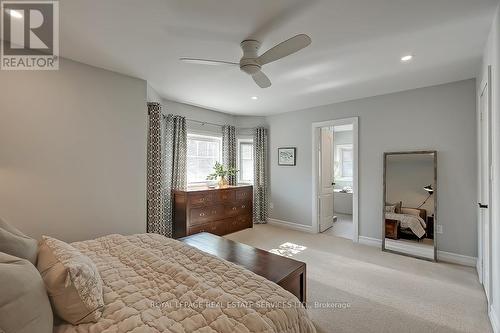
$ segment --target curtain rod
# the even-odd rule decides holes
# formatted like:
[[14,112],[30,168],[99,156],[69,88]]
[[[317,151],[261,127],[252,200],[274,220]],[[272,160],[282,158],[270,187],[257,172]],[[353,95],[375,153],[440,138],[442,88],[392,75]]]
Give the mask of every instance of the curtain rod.
[[[186,121],[199,123],[203,125],[210,125],[219,127],[223,127],[223,125],[218,124],[209,122],[196,120],[192,119],[186,118]],[[256,128],[254,127],[248,128],[244,128],[236,127],[235,125],[236,129],[243,130],[247,130],[245,129],[251,130]]]

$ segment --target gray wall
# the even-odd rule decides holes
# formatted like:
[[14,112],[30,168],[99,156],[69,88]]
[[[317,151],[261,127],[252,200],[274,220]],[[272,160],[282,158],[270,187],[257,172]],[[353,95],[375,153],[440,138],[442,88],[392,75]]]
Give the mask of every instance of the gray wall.
[[[439,250],[471,256],[476,256],[476,216],[475,203],[476,173],[475,80],[469,80],[324,106],[267,117],[270,130],[270,174],[271,202],[275,205],[270,214],[272,218],[305,225],[311,225],[311,197],[312,193],[311,156],[311,122],[359,116],[360,145],[359,176],[359,235],[380,239],[382,232],[382,186],[383,152],[390,151],[433,149],[438,150],[439,223],[443,225],[443,234],[437,236]],[[277,165],[277,149],[281,146],[297,146],[297,167],[281,167]]]
[[[187,118],[187,125],[188,129],[193,130],[221,134],[221,126],[214,126],[213,124],[222,125],[226,124],[236,126],[236,121],[235,117],[229,114],[219,112],[191,105],[185,104],[163,99],[162,102],[163,107],[162,110],[164,114],[174,114],[183,116]],[[191,121],[193,120],[210,123],[212,124],[204,124]]]
[[31,236],[38,238],[44,233],[67,241],[81,240],[112,233],[127,234],[145,232],[146,201],[145,197],[146,177],[146,85],[144,81],[67,60],[62,60],[59,71],[0,71],[0,215]]
[[161,97],[155,89],[148,83],[147,86],[147,101],[149,102],[153,102],[162,103],[163,101]]
[[[427,155],[389,155],[387,158],[386,181],[386,203],[396,203],[401,201],[403,207],[418,208],[422,203],[423,205],[419,208],[426,209],[428,217],[434,213],[434,197],[429,197],[427,192],[422,187],[434,184],[434,156]],[[429,199],[423,204],[427,197]]]

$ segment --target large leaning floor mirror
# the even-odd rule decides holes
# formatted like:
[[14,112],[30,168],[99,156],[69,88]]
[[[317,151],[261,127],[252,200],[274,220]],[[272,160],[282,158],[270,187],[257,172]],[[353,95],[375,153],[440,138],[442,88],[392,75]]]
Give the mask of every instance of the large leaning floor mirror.
[[436,223],[437,209],[437,187],[437,151],[414,151],[412,152],[392,152],[384,154],[384,208],[383,225],[384,235],[382,245],[383,250],[429,260],[436,260],[436,243],[434,235],[434,227]]

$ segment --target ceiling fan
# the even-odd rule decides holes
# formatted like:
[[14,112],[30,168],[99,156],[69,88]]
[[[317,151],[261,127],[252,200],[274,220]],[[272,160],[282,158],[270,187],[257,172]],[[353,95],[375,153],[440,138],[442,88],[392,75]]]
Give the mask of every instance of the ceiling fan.
[[234,66],[239,66],[240,70],[252,76],[253,79],[259,87],[266,88],[271,86],[271,82],[267,76],[261,70],[263,65],[270,63],[290,55],[306,47],[311,44],[311,38],[305,34],[299,34],[273,47],[259,56],[257,54],[261,44],[259,41],[250,39],[242,41],[240,45],[243,51],[243,55],[239,62],[239,63],[232,62],[193,58],[180,58],[180,60],[186,63],[209,65]]

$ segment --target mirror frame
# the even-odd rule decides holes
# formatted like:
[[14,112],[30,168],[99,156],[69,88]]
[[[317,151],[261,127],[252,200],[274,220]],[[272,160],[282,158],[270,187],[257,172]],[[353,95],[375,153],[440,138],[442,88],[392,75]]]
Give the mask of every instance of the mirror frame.
[[[437,255],[436,227],[439,220],[438,217],[437,190],[440,190],[437,186],[437,150],[423,150],[421,151],[409,151],[389,152],[385,152],[383,158],[383,185],[382,226],[382,251],[387,252],[398,254],[406,256],[425,260],[435,262],[438,260]],[[407,155],[409,154],[433,154],[434,160],[434,181],[433,185],[436,190],[435,190],[433,194],[434,208],[434,226],[433,224],[434,238],[433,243],[434,247],[433,251],[434,255],[434,258],[428,258],[420,256],[396,251],[392,250],[386,248],[385,243],[386,228],[385,227],[385,215],[386,193],[387,157],[393,155]]]

